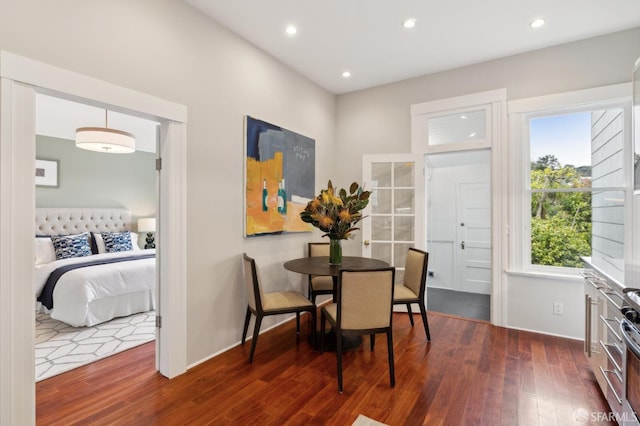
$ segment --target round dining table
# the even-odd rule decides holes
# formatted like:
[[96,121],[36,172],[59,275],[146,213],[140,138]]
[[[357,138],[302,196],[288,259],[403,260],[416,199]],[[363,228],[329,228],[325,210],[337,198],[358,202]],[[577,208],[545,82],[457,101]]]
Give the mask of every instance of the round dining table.
[[[313,256],[294,259],[284,263],[284,268],[290,271],[310,275],[331,276],[334,284],[333,295],[333,301],[336,302],[336,292],[338,277],[340,269],[357,270],[374,269],[388,267],[388,263],[382,260],[371,258],[351,256],[343,256],[341,265],[330,265],[328,256]],[[352,350],[356,348],[361,344],[362,340],[360,336],[344,336],[342,346],[343,350]],[[327,337],[328,345],[326,350],[331,351],[335,351],[335,337],[332,332],[329,332]]]
[[330,276],[334,277],[334,282],[336,282],[340,269],[360,270],[365,269],[371,269],[389,267],[388,263],[382,260],[371,258],[351,256],[343,256],[341,265],[333,265],[329,264],[329,256],[314,256],[312,257],[305,257],[291,260],[284,263],[284,268],[291,271],[304,274],[315,275]]

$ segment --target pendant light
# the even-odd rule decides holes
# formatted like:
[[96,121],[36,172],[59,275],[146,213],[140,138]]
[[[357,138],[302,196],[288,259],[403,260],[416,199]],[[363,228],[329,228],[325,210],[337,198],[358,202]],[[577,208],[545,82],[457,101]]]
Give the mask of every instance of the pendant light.
[[88,150],[106,153],[130,153],[135,152],[135,139],[133,134],[124,131],[108,128],[108,123],[107,119],[108,110],[105,110],[105,127],[84,127],[76,129],[76,147]]

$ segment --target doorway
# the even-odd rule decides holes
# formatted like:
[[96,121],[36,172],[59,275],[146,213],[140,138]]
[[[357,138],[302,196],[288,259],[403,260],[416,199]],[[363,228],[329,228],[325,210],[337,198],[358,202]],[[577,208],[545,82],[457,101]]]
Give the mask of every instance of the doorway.
[[[170,378],[186,371],[186,247],[186,107],[106,82],[35,61],[0,50],[0,102],[1,107],[0,122],[0,168],[4,172],[0,181],[0,225],[3,235],[0,251],[0,288],[7,297],[0,298],[0,309],[6,320],[0,328],[0,340],[4,343],[0,347],[0,376],[0,423],[35,424],[34,332],[33,287],[20,284],[33,282],[34,165],[35,149],[35,93],[45,93],[72,100],[78,100],[100,106],[110,105],[119,111],[158,120],[161,124],[159,154],[164,161],[160,182],[160,215],[163,219],[159,225],[158,234],[162,236],[157,253],[159,260],[159,304],[164,321],[159,331],[157,367],[162,374]],[[162,304],[160,300],[169,300],[172,304]]]
[[425,154],[426,219],[427,245],[430,256],[429,262],[427,303],[429,310],[475,319],[490,321],[491,278],[492,274],[491,260],[491,149]]

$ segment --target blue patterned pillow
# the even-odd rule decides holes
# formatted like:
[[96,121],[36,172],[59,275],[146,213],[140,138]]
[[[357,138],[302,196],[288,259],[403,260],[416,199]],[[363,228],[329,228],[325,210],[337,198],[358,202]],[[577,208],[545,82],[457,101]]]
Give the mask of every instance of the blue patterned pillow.
[[82,233],[82,234],[59,236],[51,236],[57,260],[69,258],[89,256],[92,254],[89,242],[89,233]]
[[111,252],[132,251],[132,245],[130,233],[128,230],[123,232],[102,232],[101,234],[104,241],[105,245],[106,252]]

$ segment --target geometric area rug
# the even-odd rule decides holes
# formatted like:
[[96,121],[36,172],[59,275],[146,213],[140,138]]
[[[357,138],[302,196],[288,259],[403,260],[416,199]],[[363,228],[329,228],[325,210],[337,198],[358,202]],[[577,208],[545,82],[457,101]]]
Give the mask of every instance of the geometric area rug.
[[91,327],[74,327],[54,319],[46,314],[36,313],[35,360],[35,374],[37,382],[148,342],[155,339],[155,310],[119,318]]

